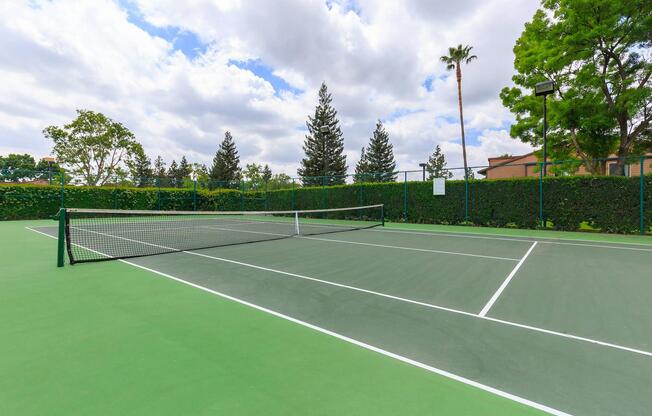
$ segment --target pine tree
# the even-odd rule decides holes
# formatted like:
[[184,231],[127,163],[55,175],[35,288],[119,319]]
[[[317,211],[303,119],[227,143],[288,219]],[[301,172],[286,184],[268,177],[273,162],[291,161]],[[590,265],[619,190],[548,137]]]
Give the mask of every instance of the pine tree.
[[137,152],[128,165],[134,185],[139,187],[153,186],[153,171],[150,158],[143,152]]
[[394,173],[396,166],[393,151],[393,146],[389,140],[389,136],[380,119],[376,125],[373,135],[366,150],[366,163],[367,173],[372,173],[375,182],[389,182],[394,181],[396,177]]
[[369,181],[370,178],[368,174],[370,171],[368,167],[368,162],[366,152],[364,147],[361,147],[361,155],[359,160],[356,165],[354,177],[354,182],[359,183]]
[[192,168],[184,155],[181,159],[179,165],[177,178],[178,186],[183,186],[185,181],[190,179],[190,176],[192,172]]
[[319,102],[315,109],[314,117],[310,117],[306,124],[309,132],[305,139],[303,148],[306,156],[302,159],[298,174],[302,178],[303,184],[307,186],[344,184],[347,168],[343,137],[337,117],[337,112],[332,106],[332,96],[328,92],[326,84],[322,83],[319,92]]
[[265,165],[262,172],[262,178],[264,182],[269,182],[271,179],[273,175],[271,170],[267,164],[265,164]]
[[173,160],[168,170],[166,175],[168,179],[167,186],[178,187],[179,185],[178,180],[179,170],[177,162]]
[[221,144],[213,159],[213,163],[209,173],[211,180],[223,182],[222,186],[226,186],[235,181],[239,181],[241,177],[241,169],[239,165],[239,157],[234,140],[230,132],[226,130],[224,139]]
[[433,153],[429,158],[426,169],[429,173],[429,179],[438,178],[442,178],[450,179],[454,174],[445,168],[447,163],[439,145],[437,145]]
[[161,156],[159,154],[155,160],[154,165],[154,169],[155,185],[160,186],[164,186],[168,184],[166,180],[167,176],[166,169],[166,165]]

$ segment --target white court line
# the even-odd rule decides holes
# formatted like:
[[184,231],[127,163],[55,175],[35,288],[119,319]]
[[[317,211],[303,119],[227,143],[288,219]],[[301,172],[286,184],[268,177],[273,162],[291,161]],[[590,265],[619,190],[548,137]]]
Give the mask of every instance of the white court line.
[[[550,244],[576,246],[612,249],[628,250],[648,252],[652,252],[652,245],[643,243],[605,242],[604,243],[592,240],[580,239],[568,239],[568,241],[581,241],[590,242],[596,244],[575,243],[560,241],[546,241],[545,239],[551,240],[555,237],[536,237],[536,240],[528,239],[530,237],[513,238],[505,237],[497,237],[482,235],[473,235],[473,233],[468,233],[461,232],[453,233],[433,230],[426,232],[409,231],[404,229],[389,229],[385,230],[377,229],[368,229],[369,232],[395,233],[402,234],[421,235],[435,237],[468,238],[473,239],[480,239],[506,241],[511,241],[527,243],[532,243],[536,241],[543,244]],[[651,248],[635,247],[623,247],[612,244],[645,246]],[[501,234],[493,234],[497,236],[501,236]]]
[[494,304],[515,275],[526,259],[537,245],[537,241],[535,241],[509,274],[498,289],[483,308],[479,314],[480,317],[484,317],[488,312]]
[[[473,387],[556,416],[571,416],[570,414],[562,411],[498,389],[412,359],[389,351],[338,333],[293,317],[253,303],[182,279],[178,277],[122,259],[118,259],[123,263],[158,275],[240,304],[297,324],[371,351],[447,378]],[[26,226],[27,229],[54,239],[58,238]],[[94,251],[101,255],[105,254]]]
[[518,262],[520,259],[501,257],[484,255],[456,252],[429,249],[425,249],[408,247],[378,244],[335,239],[311,237],[303,236],[299,236],[299,238],[312,240],[333,242],[338,243],[361,245],[368,246],[385,248],[394,249],[415,251],[424,252],[453,255],[474,257],[498,260],[502,260]]
[[[198,256],[255,269],[266,271],[289,276],[364,293],[434,309],[485,320],[532,331],[593,344],[615,349],[652,357],[652,352],[623,346],[607,342],[551,330],[485,316],[481,316],[473,313],[451,308],[427,303],[361,288],[320,279],[275,269],[268,268],[238,261],[190,251],[179,251],[186,254]],[[105,234],[106,236],[171,250],[177,250],[172,248],[116,236]],[[56,237],[25,227],[29,229],[56,239]],[[110,257],[100,252],[99,254]]]

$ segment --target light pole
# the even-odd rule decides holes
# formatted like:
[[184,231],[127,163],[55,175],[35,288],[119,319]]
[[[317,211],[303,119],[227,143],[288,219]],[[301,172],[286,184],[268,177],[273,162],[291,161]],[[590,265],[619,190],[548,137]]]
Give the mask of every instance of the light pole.
[[48,165],[48,185],[52,185],[52,166],[55,162],[57,160],[53,157],[51,156],[47,156],[42,158],[42,161],[45,161]]
[[548,80],[546,81],[540,82],[535,85],[535,96],[543,96],[543,169],[543,177],[546,177],[547,173],[547,103],[546,99],[547,95],[554,93],[554,89],[555,85],[553,80]]
[[422,179],[425,183],[426,171],[427,163],[419,163],[419,165],[422,169]]

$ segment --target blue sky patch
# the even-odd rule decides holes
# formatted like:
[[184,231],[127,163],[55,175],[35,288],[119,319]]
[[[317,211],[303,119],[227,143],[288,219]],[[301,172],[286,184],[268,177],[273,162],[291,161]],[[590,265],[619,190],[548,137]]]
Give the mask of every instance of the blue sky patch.
[[391,113],[385,121],[390,122],[408,115],[423,112],[426,110],[424,109],[413,109],[401,108],[397,108]]
[[294,87],[285,81],[284,79],[273,74],[273,69],[261,62],[261,60],[258,59],[254,60],[241,61],[231,60],[229,61],[229,65],[233,65],[241,69],[250,71],[257,76],[265,80],[271,84],[275,91],[275,95],[279,96],[281,92],[286,91],[296,95],[302,93],[303,91]]
[[147,22],[142,14],[135,4],[127,0],[119,2],[128,15],[128,21],[138,27],[152,36],[159,37],[167,41],[173,45],[174,50],[180,50],[188,59],[193,59],[206,51],[208,44],[202,42],[195,33],[173,26],[158,27]]

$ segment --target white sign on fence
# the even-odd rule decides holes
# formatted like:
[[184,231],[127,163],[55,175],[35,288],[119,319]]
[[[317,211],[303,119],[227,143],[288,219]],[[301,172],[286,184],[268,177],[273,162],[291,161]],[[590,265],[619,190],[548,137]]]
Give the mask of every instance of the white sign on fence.
[[445,195],[445,178],[434,178],[433,181],[433,195]]

